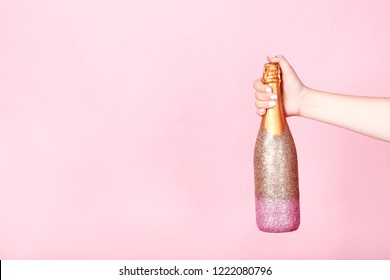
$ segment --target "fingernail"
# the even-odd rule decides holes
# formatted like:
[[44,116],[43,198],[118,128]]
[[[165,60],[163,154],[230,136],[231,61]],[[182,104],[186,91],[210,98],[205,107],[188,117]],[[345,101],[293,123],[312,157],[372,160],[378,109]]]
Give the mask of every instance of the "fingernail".
[[270,107],[274,107],[276,105],[276,101],[270,101],[269,104]]
[[267,55],[267,57],[271,58],[275,58],[277,56],[271,55]]
[[270,97],[271,100],[276,100],[277,99],[277,95],[276,94],[272,94]]
[[272,92],[272,88],[267,87],[265,90],[266,92],[271,93]]
[[265,109],[259,109],[260,114],[264,114],[265,113]]

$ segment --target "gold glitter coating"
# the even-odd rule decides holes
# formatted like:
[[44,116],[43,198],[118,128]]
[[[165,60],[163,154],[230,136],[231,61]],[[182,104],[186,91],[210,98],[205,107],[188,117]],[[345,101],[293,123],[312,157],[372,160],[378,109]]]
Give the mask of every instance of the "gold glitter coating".
[[287,125],[281,135],[274,135],[261,126],[258,135],[256,142],[254,156],[255,191],[256,195],[263,198],[282,199],[291,199],[299,197],[298,172],[297,156],[294,141],[288,126]]

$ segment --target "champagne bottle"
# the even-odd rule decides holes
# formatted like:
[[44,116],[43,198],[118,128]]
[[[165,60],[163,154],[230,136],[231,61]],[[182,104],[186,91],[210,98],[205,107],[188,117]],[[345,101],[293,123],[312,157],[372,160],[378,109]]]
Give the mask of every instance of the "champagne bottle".
[[276,106],[267,110],[262,119],[255,146],[254,157],[255,193],[256,217],[257,226],[261,231],[270,232],[287,232],[296,230],[299,226],[300,222],[299,190],[298,179],[298,169],[296,149],[293,138],[286,120],[283,102],[282,90],[282,75],[280,67],[278,63],[268,63],[264,65],[263,83],[269,85],[277,96]]

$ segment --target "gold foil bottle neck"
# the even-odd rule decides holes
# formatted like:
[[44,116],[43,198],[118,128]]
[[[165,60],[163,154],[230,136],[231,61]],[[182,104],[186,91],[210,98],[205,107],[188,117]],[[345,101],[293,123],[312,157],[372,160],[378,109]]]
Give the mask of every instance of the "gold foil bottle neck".
[[281,72],[280,68],[279,63],[268,63],[264,65],[263,78],[263,82],[264,84],[275,83],[281,83]]
[[272,108],[268,108],[266,113],[262,119],[261,126],[265,128],[269,132],[275,135],[281,135],[287,126],[288,126],[286,120],[284,109],[282,91],[281,85],[282,81],[281,69],[279,63],[268,63],[264,65],[263,79],[263,83],[271,87],[273,94],[277,95],[276,105]]

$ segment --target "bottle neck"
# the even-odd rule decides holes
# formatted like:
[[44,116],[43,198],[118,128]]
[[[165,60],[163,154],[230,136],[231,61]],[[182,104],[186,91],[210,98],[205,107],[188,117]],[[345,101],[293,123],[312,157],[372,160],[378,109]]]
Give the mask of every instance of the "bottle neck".
[[281,85],[279,82],[272,82],[267,84],[272,88],[273,93],[277,95],[276,105],[272,108],[268,109],[266,113],[262,119],[261,126],[271,133],[275,135],[280,135],[286,128],[287,124],[282,96]]

